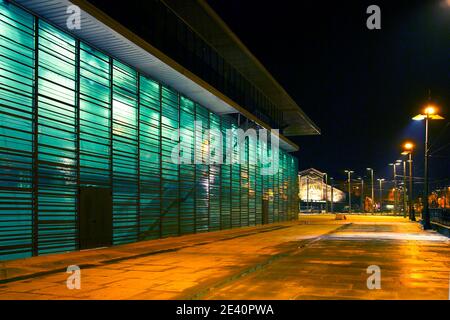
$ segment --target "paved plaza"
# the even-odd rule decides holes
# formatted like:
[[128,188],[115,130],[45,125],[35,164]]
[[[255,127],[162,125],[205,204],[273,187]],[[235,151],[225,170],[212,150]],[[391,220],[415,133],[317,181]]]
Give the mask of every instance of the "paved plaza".
[[[300,217],[298,221],[184,236],[143,242],[101,249],[37,257],[0,263],[0,299],[301,299],[449,299],[450,265],[450,240],[434,231],[423,231],[418,223],[413,223],[401,217],[347,215],[347,220],[334,220],[334,215],[308,215]],[[80,266],[80,289],[67,289],[68,265]],[[367,280],[372,274],[367,272],[368,266],[379,266],[381,289],[368,289]]]

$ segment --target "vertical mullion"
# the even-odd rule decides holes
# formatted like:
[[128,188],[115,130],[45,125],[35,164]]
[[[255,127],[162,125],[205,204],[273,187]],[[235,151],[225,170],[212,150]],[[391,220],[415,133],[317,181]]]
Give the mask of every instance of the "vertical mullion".
[[207,174],[208,188],[208,217],[208,231],[210,231],[211,227],[211,203],[210,199],[211,191],[211,179],[210,181],[211,173],[211,163],[210,159],[211,147],[211,114],[209,110],[208,111],[208,138],[207,136],[208,141],[208,145],[207,164],[206,163],[208,170],[207,168],[208,176]]
[[138,195],[137,204],[137,240],[139,241],[141,237],[141,193],[140,164],[140,149],[141,151],[140,144],[141,137],[140,130],[140,120],[141,116],[140,111],[140,107],[141,103],[140,98],[140,74],[138,71],[137,76],[137,109],[138,107],[137,114],[137,191]]
[[265,221],[264,220],[264,198],[265,194],[264,183],[264,177],[261,173],[263,168],[262,166],[263,166],[261,159],[263,159],[263,143],[261,139],[259,142],[259,160],[260,158],[259,165],[259,171],[261,186],[261,200],[260,198],[261,204],[261,225],[263,225]]
[[197,164],[196,159],[197,161],[197,133],[196,129],[197,129],[196,123],[197,117],[197,105],[195,102],[193,105],[193,115],[194,123],[193,136],[194,140],[193,142],[194,156],[193,155],[194,162],[194,171],[193,169],[194,177],[194,184],[193,188],[194,188],[193,192],[194,196],[193,203],[193,215],[194,233],[197,233]]
[[220,157],[222,157],[218,160],[220,161],[220,165],[218,166],[219,170],[219,175],[218,173],[219,181],[218,195],[219,197],[219,230],[223,230],[222,217],[222,166],[224,165],[223,161],[224,157],[223,156],[224,154],[222,130],[222,117],[219,117],[218,128],[218,132],[220,132],[220,136],[217,138],[220,138]]
[[[239,214],[239,227],[242,227],[242,168],[241,149],[241,141],[237,137],[238,154],[239,182],[239,209],[240,207]],[[239,115],[238,125],[237,126],[237,130],[241,129],[240,117],[240,113]],[[244,149],[245,147],[245,139],[244,141]]]
[[113,236],[112,237],[112,241],[114,244],[114,186],[113,171],[114,173],[113,162],[114,155],[113,148],[113,96],[114,87],[113,76],[113,59],[109,56],[109,62],[110,92],[109,90],[110,95],[109,99],[110,105],[110,117],[109,121],[110,129],[110,167],[110,178],[111,197],[112,203],[112,232]]
[[162,161],[163,152],[162,125],[162,97],[163,95],[162,86],[160,83],[159,88],[159,141],[159,150],[160,148],[159,162],[160,168],[159,166],[160,172],[160,186],[159,201],[160,205],[159,226],[159,238],[162,238],[162,225],[163,203],[163,195],[162,197],[163,189],[163,182]]
[[76,216],[75,214],[76,222],[76,237],[79,237],[75,241],[76,248],[80,249],[80,41],[76,39],[75,66],[76,77],[75,88],[75,99],[76,117],[75,122],[76,140],[76,144],[75,148],[76,152],[76,183],[77,187],[76,204],[75,203],[76,211]]
[[227,144],[229,143],[230,154],[229,155],[230,159],[229,164],[230,162],[229,169],[229,194],[230,212],[229,216],[230,222],[229,228],[231,229],[233,226],[233,196],[232,192],[233,188],[233,159],[234,155],[233,144],[233,140],[232,125],[230,121],[230,119],[228,119],[229,126],[227,126],[226,134],[230,134],[230,137],[226,137]]
[[250,137],[248,137],[244,144],[245,146],[245,154],[246,160],[245,158],[246,163],[247,173],[247,192],[246,190],[247,196],[246,194],[247,202],[247,226],[250,226],[250,160],[249,162],[250,156]]
[[180,158],[180,154],[181,126],[181,98],[179,93],[177,93],[178,117],[178,195],[177,199],[178,207],[178,235],[181,235],[181,211],[180,213],[181,205],[181,169]]
[[235,161],[234,132],[234,119],[230,118],[229,130],[230,134],[229,142],[230,144],[230,197],[231,213],[230,224],[231,222],[230,228],[233,228],[235,223],[234,202],[234,197],[235,197],[233,193],[235,181],[234,180],[234,173],[236,169]]
[[38,216],[38,150],[38,98],[39,58],[39,20],[35,15],[34,20],[34,32],[35,37],[34,46],[34,78],[33,103],[33,113],[34,117],[33,122],[33,169],[32,167],[33,175],[33,201],[32,234],[32,255],[34,256],[38,255],[38,225],[39,221]]

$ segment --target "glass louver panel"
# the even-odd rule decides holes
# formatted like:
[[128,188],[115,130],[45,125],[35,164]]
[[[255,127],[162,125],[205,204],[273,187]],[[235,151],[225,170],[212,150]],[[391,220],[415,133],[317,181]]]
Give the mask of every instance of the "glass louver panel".
[[181,128],[180,137],[180,143],[181,149],[180,156],[183,161],[180,167],[180,234],[186,234],[195,232],[195,216],[196,212],[195,203],[195,194],[196,190],[195,185],[195,180],[196,168],[194,162],[195,138],[195,129],[194,125],[195,117],[195,103],[184,97],[180,97],[180,124]]
[[0,260],[22,258],[32,256],[33,247],[33,135],[33,122],[35,59],[35,26],[33,16],[18,9],[1,0],[0,5]]
[[161,199],[162,203],[161,210],[161,216],[162,236],[165,237],[179,234],[179,171],[179,167],[172,159],[172,152],[176,152],[179,141],[178,137],[179,123],[179,107],[178,94],[174,91],[166,87],[162,87],[162,103],[161,112],[162,118],[161,122],[162,128],[161,152],[162,156],[161,180],[162,184]]
[[76,166],[77,161],[76,138],[76,79],[77,75],[76,66],[76,44],[75,39],[44,22],[39,20],[38,41],[37,116],[38,135],[37,140],[37,168],[38,172],[37,187],[38,235],[37,245],[39,254],[74,250],[76,246],[76,220],[77,175]]
[[113,131],[112,152],[112,172],[113,176],[112,180],[113,198],[113,244],[132,242],[137,240],[138,228],[138,114],[138,77],[136,72],[132,69],[114,59],[113,64],[113,90],[112,113],[113,118],[112,127]]
[[209,111],[205,108],[197,104],[196,107],[196,117],[197,125],[195,129],[195,136],[196,150],[195,154],[196,160],[196,190],[195,194],[196,196],[195,203],[196,215],[195,220],[196,228],[196,232],[204,232],[209,230],[209,199],[210,195],[209,174],[209,155],[210,139],[208,130],[209,126]]
[[220,223],[221,219],[220,217],[221,213],[220,206],[220,184],[221,166],[220,164],[222,155],[220,133],[221,135],[220,126],[220,116],[210,112],[209,115],[210,128],[209,137],[209,148],[208,150],[210,159],[209,174],[209,231],[219,230],[221,227]]
[[86,186],[109,187],[111,184],[111,112],[111,66],[109,57],[82,43],[80,45],[80,77],[79,89],[80,93],[79,104],[79,130],[80,184]]
[[249,155],[248,151],[249,143],[248,137],[244,137],[244,140],[239,142],[240,145],[239,160],[241,164],[240,167],[240,183],[239,181],[240,189],[241,204],[240,217],[241,215],[240,224],[242,226],[249,226],[249,199],[248,195],[249,189],[249,167],[248,163],[249,159]]
[[139,168],[140,194],[140,239],[152,239],[160,237],[161,187],[161,110],[160,84],[150,79],[141,76],[140,81],[140,110],[139,119],[140,123],[139,148],[139,159],[140,163]]
[[262,151],[262,147],[261,143],[258,139],[256,142],[256,156],[257,158],[255,172],[255,218],[256,224],[263,224],[263,199],[264,201],[263,192],[263,177],[261,174],[261,170],[262,166],[261,165],[260,156]]
[[232,154],[228,154],[228,150],[232,142],[228,134],[228,130],[231,130],[231,119],[227,116],[223,116],[221,120],[221,129],[223,145],[223,163],[221,167],[221,186],[220,190],[221,210],[221,223],[222,229],[226,229],[231,228],[231,164],[230,162]]
[[248,147],[248,203],[248,207],[249,225],[256,225],[256,186],[257,164],[257,138],[249,134]]
[[232,152],[231,157],[231,227],[237,227],[241,226],[241,172],[240,170],[241,166],[239,162],[240,154],[239,144],[237,131],[238,129],[237,121],[233,121],[231,124],[231,129],[232,135],[230,139]]

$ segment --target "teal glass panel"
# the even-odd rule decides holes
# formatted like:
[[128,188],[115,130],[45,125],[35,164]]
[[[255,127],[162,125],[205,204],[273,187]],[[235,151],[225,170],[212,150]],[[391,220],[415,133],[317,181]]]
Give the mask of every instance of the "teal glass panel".
[[220,158],[222,157],[220,121],[220,117],[210,111],[209,116],[209,126],[210,130],[209,135],[209,146],[208,150],[210,158],[209,175],[209,231],[212,231],[221,229],[221,221],[220,214],[221,216],[220,199],[220,183],[221,171]]
[[286,210],[285,205],[286,201],[285,196],[285,189],[284,176],[286,171],[286,167],[285,160],[286,156],[284,152],[280,152],[280,162],[278,175],[279,187],[278,185],[279,203],[279,219],[280,221],[284,221],[286,220],[286,216],[285,214]]
[[255,220],[256,224],[263,224],[262,212],[263,190],[263,177],[261,173],[261,165],[260,156],[262,148],[259,138],[256,143],[256,149],[255,147],[256,154],[257,160],[256,158],[255,173]]
[[160,225],[161,203],[160,199],[161,185],[161,118],[160,85],[156,82],[150,79],[140,76],[140,110],[139,119],[140,123],[139,134],[139,159],[140,163],[139,168],[140,194],[140,239],[152,239],[160,237]]
[[5,1],[0,1],[0,260],[7,260],[28,257],[32,255],[32,207],[33,199],[32,195],[33,157],[33,109],[35,40],[34,21],[33,16]]
[[195,151],[196,163],[196,193],[195,191],[196,199],[195,203],[196,213],[196,218],[195,222],[196,226],[196,232],[203,232],[208,231],[209,227],[209,164],[208,166],[209,160],[209,111],[205,108],[197,104],[196,107],[196,119],[197,123],[201,122],[201,126],[197,125],[195,133],[196,153]]
[[248,152],[248,207],[249,225],[256,225],[256,170],[257,154],[256,156],[257,148],[257,138],[250,135],[247,142],[248,146],[247,150]]
[[[262,188],[263,199],[267,201],[267,216],[266,218],[268,223],[273,222],[273,191],[272,187],[273,183],[273,179],[272,175],[265,174],[261,176],[262,181],[263,189]],[[264,157],[270,157],[270,144],[262,142],[261,145],[261,149],[260,151]],[[268,169],[270,165],[269,163],[261,163],[261,169]],[[264,221],[264,216],[263,219]]]
[[162,87],[162,107],[161,111],[162,119],[161,123],[162,127],[162,142],[161,146],[162,162],[161,178],[162,186],[162,190],[161,197],[162,201],[161,210],[161,222],[162,228],[161,233],[163,237],[171,236],[179,234],[179,200],[180,195],[179,184],[179,165],[172,160],[172,152],[177,149],[179,141],[178,137],[179,121],[179,109],[178,94],[174,91],[166,87]]
[[195,214],[196,210],[195,205],[195,174],[196,174],[194,161],[195,141],[194,129],[195,113],[195,104],[190,100],[181,96],[180,99],[180,124],[181,128],[180,141],[181,150],[180,157],[185,160],[183,164],[180,165],[180,233],[182,234],[195,233]]
[[[269,195],[269,199],[268,210],[269,218],[268,222],[271,223],[275,222],[274,211],[274,176],[273,174],[269,174],[268,176],[267,174],[267,183],[264,185],[267,187],[267,191]],[[267,147],[267,153],[270,160],[272,156],[272,150],[271,145],[269,142],[266,147]],[[268,164],[269,167],[272,164]]]
[[37,82],[38,102],[38,143],[37,147],[38,155],[38,192],[37,196],[38,216],[38,254],[75,250],[76,246],[76,225],[77,217],[76,208],[77,186],[77,174],[76,165],[77,159],[76,138],[76,54],[75,39],[43,21],[39,21],[38,40],[38,77]]
[[112,103],[113,129],[112,153],[113,173],[113,244],[133,242],[137,240],[138,232],[138,91],[138,79],[137,72],[114,59],[113,64],[113,99]]
[[240,142],[239,158],[240,156],[240,198],[241,196],[240,203],[240,215],[241,217],[240,222],[240,226],[249,226],[249,194],[248,196],[249,190],[249,164],[248,166],[249,159],[249,155],[248,151],[249,143],[248,137],[245,137],[245,140]]
[[232,227],[238,227],[242,226],[241,221],[241,165],[239,162],[240,153],[238,137],[237,132],[238,127],[237,122],[233,119],[231,126],[232,134],[231,141],[231,151],[232,149],[231,159],[232,163],[231,168],[231,221]]
[[[280,221],[279,212],[279,201],[280,199],[278,186],[279,188],[279,172],[280,168],[278,166],[278,171],[273,174],[273,208],[274,222],[278,222]],[[273,156],[276,157],[277,162],[279,161],[278,156],[278,154]]]
[[80,81],[79,88],[80,92],[79,109],[80,107],[79,131],[80,147],[79,145],[80,169],[80,184],[86,186],[109,187],[111,184],[111,175],[110,175],[111,163],[111,71],[109,57],[86,45],[80,44]]
[[221,119],[221,129],[223,145],[223,163],[221,167],[221,186],[220,190],[221,208],[221,229],[227,229],[231,228],[231,165],[229,161],[232,155],[227,152],[228,148],[232,143],[227,135],[228,131],[226,130],[231,130],[231,119],[227,116],[222,116]]

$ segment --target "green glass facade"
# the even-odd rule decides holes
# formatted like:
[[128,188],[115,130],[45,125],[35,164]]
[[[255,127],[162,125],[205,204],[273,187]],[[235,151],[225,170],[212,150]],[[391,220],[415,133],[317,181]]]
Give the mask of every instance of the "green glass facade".
[[[79,197],[81,187],[88,186],[110,189],[112,196],[112,244],[121,244],[150,239],[289,220],[296,217],[298,206],[297,159],[280,149],[279,156],[279,171],[274,175],[261,175],[257,153],[271,153],[270,147],[251,137],[247,140],[242,153],[237,147],[237,135],[228,140],[225,134],[227,129],[238,130],[238,122],[232,116],[219,116],[170,88],[159,83],[10,3],[0,0],[0,260],[20,258],[43,254],[79,250]],[[232,144],[233,152],[224,156],[236,158],[243,155],[246,160],[240,164],[174,164],[171,157],[173,149],[179,144],[196,148],[191,158],[200,162],[211,156],[207,147],[221,138],[224,150]],[[173,134],[182,128],[184,133],[177,139],[173,139]],[[196,128],[193,121],[202,121],[203,128]]]

